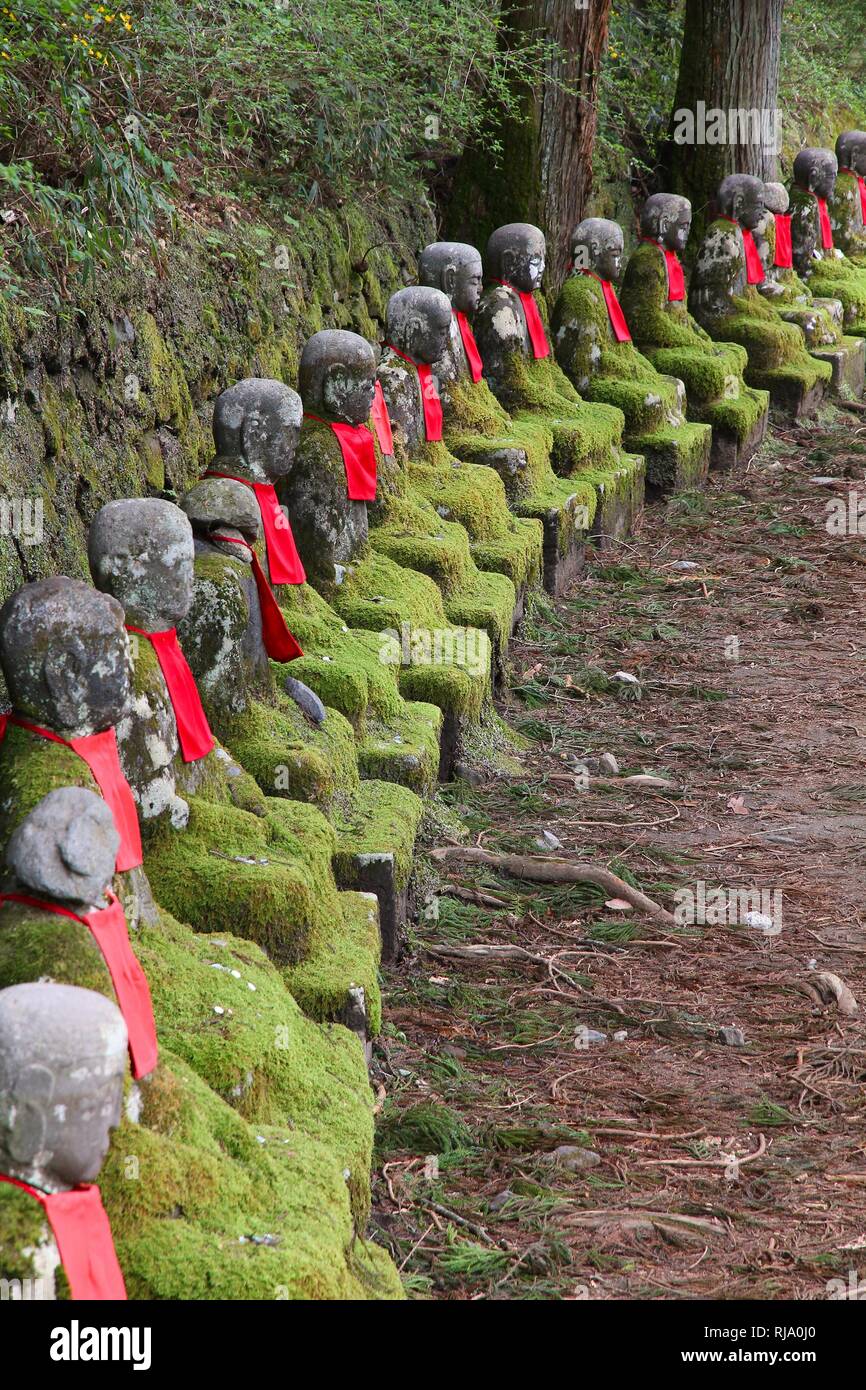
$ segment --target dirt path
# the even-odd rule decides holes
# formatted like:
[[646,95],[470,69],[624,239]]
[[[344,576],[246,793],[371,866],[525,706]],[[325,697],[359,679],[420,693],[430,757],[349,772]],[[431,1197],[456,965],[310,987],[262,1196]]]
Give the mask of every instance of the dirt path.
[[[735,922],[705,922],[668,926],[604,904],[607,894],[584,886],[530,884],[455,862],[440,870],[446,884],[502,900],[492,907],[441,893],[438,917],[418,929],[409,957],[387,974],[387,1032],[376,1062],[381,1108],[374,1222],[418,1295],[439,1298],[827,1298],[828,1281],[866,1279],[866,1129],[864,1123],[866,980],[863,873],[866,856],[866,548],[861,537],[827,534],[827,503],[865,485],[866,417],[843,413],[810,429],[779,432],[744,474],[714,476],[706,492],[649,507],[640,534],[593,564],[570,598],[535,610],[513,652],[515,683],[504,712],[530,738],[519,772],[445,789],[484,848],[542,854],[536,840],[547,829],[562,843],[561,857],[612,865],[673,912],[676,890],[725,890]],[[844,999],[819,1007],[802,988],[824,971],[842,978],[862,1007],[846,1016]],[[468,961],[442,953],[471,944],[523,946],[524,959]],[[644,788],[622,779],[643,772],[669,779],[674,788]],[[774,927],[747,925],[744,912],[763,908]],[[745,1046],[720,1040],[723,1027],[741,1028]],[[603,752],[619,761],[616,778],[597,766]],[[763,890],[765,900],[736,901],[737,892]],[[639,687],[611,679],[620,670],[638,677]]]

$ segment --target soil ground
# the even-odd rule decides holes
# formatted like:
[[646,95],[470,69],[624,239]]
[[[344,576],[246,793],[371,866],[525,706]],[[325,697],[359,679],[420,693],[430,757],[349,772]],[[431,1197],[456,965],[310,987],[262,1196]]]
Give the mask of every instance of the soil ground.
[[[807,426],[778,430],[746,470],[713,476],[706,490],[649,506],[637,535],[591,562],[567,599],[536,605],[512,647],[513,683],[501,711],[527,741],[513,770],[452,783],[442,794],[478,847],[608,866],[679,918],[662,923],[588,884],[538,884],[457,860],[437,865],[437,895],[401,962],[387,971],[386,1030],[373,1062],[380,1111],[373,1227],[400,1264],[410,1294],[434,1299],[819,1299],[866,1276],[866,1129],[864,1123],[866,972],[863,877],[866,854],[866,548],[855,526],[833,535],[826,521],[865,485],[866,415],[840,411]],[[729,917],[684,920],[682,889],[699,894],[724,891]],[[525,956],[461,958],[466,946],[523,947]],[[624,780],[640,773],[665,778],[672,787],[647,787]],[[862,1004],[855,1013],[850,999],[818,975],[836,976]],[[459,841],[441,817],[438,845]],[[742,1029],[740,1044],[721,1041],[721,1028]],[[603,753],[615,755],[618,775],[598,766]],[[563,848],[538,847],[547,830]]]

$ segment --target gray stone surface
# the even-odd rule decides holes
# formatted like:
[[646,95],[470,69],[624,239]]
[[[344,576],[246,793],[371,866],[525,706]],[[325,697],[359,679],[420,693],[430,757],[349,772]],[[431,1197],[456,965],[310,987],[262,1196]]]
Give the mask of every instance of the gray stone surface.
[[10,836],[5,853],[6,862],[20,890],[69,904],[75,911],[104,904],[105,893],[113,878],[115,860],[120,840],[110,808],[101,797],[89,789],[65,786],[49,792]]
[[109,1146],[110,1132],[120,1121],[127,1053],[127,1028],[116,1005],[100,994],[72,986],[49,983],[20,984],[0,991],[0,1171],[49,1192],[63,1191],[83,1182],[95,1182]]
[[88,536],[88,556],[94,585],[122,603],[128,623],[152,631],[160,631],[177,625],[186,615],[192,602],[194,550],[192,528],[188,518],[181,509],[170,502],[152,498],[113,500],[99,511],[91,524]]

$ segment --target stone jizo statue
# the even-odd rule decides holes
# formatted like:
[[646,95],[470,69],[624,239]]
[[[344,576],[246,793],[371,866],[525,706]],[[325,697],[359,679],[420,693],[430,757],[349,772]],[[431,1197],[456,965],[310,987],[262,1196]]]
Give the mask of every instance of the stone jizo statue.
[[18,1179],[46,1193],[58,1193],[96,1180],[109,1147],[111,1131],[120,1121],[127,1048],[127,1032],[119,1009],[102,995],[73,986],[49,983],[18,984],[0,992],[0,1174]]
[[442,291],[425,285],[398,290],[389,300],[386,317],[386,351],[377,372],[397,440],[410,457],[425,443],[436,443],[442,440],[443,418],[437,371],[433,369],[449,348],[452,320],[451,299]]
[[829,210],[834,243],[859,269],[866,269],[866,131],[848,130],[837,137],[835,150],[838,161],[838,173],[833,192],[829,200]]
[[[279,484],[278,494],[290,517],[298,549],[312,586],[327,589],[339,582],[344,568],[362,551],[368,536],[367,501],[350,497],[350,485],[342,444],[335,427],[344,426],[366,431],[375,397],[376,361],[373,349],[360,335],[342,330],[324,330],[311,336],[303,349],[299,371],[299,388],[304,408],[304,426],[291,469]],[[375,455],[375,444],[357,435],[363,445]]]
[[104,906],[113,875],[119,839],[110,809],[101,798],[86,788],[69,786],[55,789],[47,794],[11,835],[6,848],[6,863],[14,877],[16,887],[35,896],[65,903],[79,912]]
[[[793,260],[794,267],[816,296],[838,298],[842,303],[845,334],[861,337],[866,333],[866,270],[854,260],[848,258],[834,240],[833,207],[838,208],[836,193],[838,166],[836,155],[829,149],[809,147],[798,152],[793,165],[794,181],[790,189]],[[843,188],[853,199],[854,183],[852,175],[845,175]]]

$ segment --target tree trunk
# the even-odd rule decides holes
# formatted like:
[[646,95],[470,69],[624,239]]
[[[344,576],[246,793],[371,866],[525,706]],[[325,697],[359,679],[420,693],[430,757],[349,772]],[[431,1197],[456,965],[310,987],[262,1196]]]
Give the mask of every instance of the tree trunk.
[[666,190],[686,195],[692,202],[697,232],[707,220],[718,184],[729,173],[749,173],[763,179],[776,178],[777,152],[780,138],[777,99],[784,0],[687,0],[684,31],[675,104],[665,162],[669,176]]
[[505,50],[515,47],[528,37],[543,37],[556,47],[554,55],[545,64],[538,83],[515,91],[517,111],[491,131],[502,147],[499,159],[491,159],[488,140],[481,139],[464,153],[459,165],[446,220],[448,235],[483,247],[494,228],[511,221],[528,221],[541,227],[548,240],[548,286],[555,294],[564,278],[570,254],[570,232],[581,217],[592,185],[592,154],[597,123],[596,94],[600,60],[606,40],[611,0],[526,0],[509,9],[499,42]]

